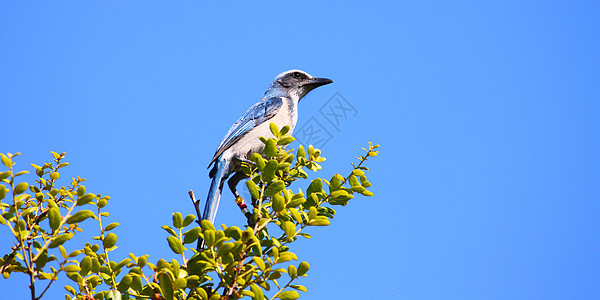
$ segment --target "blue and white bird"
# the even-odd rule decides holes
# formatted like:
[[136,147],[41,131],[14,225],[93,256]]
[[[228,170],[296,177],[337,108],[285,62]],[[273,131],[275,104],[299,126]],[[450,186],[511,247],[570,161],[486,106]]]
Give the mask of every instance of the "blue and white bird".
[[293,132],[298,116],[298,102],[312,90],[316,88],[334,82],[326,78],[316,78],[300,70],[291,70],[279,74],[271,84],[265,93],[261,101],[251,107],[234,123],[218,147],[208,167],[212,167],[209,175],[212,180],[202,218],[214,222],[218,207],[224,182],[232,174],[228,182],[229,187],[236,198],[236,201],[248,219],[251,224],[252,216],[235,188],[242,179],[248,178],[241,170],[242,161],[253,164],[249,159],[253,153],[264,154],[264,145],[259,139],[260,135],[266,138],[273,137],[269,127],[271,123],[275,123],[280,129],[286,125],[290,126],[289,135]]

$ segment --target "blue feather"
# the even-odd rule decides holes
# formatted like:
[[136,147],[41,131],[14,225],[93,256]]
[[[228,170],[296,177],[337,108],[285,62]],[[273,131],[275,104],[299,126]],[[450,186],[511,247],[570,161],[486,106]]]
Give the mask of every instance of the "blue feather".
[[217,162],[216,171],[212,180],[204,210],[202,218],[208,220],[213,223],[218,209],[222,190],[225,179],[229,176],[228,172],[230,161],[222,158]]
[[252,129],[275,116],[283,104],[283,99],[279,97],[272,97],[263,100],[257,103],[248,109],[245,114],[240,117],[232,126],[219,146],[212,159],[209,165],[209,168],[218,158],[223,152],[238,141],[247,133]]

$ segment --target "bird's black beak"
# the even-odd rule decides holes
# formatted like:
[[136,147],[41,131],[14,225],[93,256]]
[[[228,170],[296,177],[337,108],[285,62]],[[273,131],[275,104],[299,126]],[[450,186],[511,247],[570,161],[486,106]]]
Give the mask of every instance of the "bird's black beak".
[[307,83],[304,85],[311,89],[311,90],[318,87],[329,84],[333,82],[333,80],[326,78],[314,78]]

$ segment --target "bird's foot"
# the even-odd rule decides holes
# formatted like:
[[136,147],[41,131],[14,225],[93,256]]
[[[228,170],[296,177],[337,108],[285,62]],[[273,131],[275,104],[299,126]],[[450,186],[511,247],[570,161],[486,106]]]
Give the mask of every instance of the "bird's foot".
[[246,218],[247,218],[248,226],[252,228],[254,228],[255,224],[256,224],[253,219],[253,214],[249,212],[245,214]]
[[253,215],[249,210],[242,197],[241,196],[237,196],[235,200],[238,206],[239,207],[246,217],[248,221],[248,225],[251,227],[254,227],[255,223],[253,220]]

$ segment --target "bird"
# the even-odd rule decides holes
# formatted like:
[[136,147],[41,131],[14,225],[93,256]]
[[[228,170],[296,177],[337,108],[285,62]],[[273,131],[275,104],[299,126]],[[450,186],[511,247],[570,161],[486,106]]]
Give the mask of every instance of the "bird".
[[[274,137],[270,130],[270,123],[275,123],[280,128],[289,125],[289,134],[291,135],[296,124],[298,116],[298,104],[300,100],[315,88],[332,83],[331,79],[314,77],[303,71],[295,69],[280,73],[268,87],[261,100],[249,108],[231,127],[221,142],[208,166],[210,169],[209,176],[212,180],[202,217],[203,220],[208,220],[213,223],[218,209],[224,182],[229,178],[228,185],[235,198],[238,205],[248,220],[249,226],[252,222],[252,215],[243,200],[239,195],[236,189],[237,184],[247,177],[242,171],[242,163],[255,164],[249,159],[254,152],[264,156],[264,143],[260,141],[259,137],[270,138]],[[203,242],[199,240],[198,246],[199,250]]]

